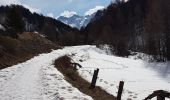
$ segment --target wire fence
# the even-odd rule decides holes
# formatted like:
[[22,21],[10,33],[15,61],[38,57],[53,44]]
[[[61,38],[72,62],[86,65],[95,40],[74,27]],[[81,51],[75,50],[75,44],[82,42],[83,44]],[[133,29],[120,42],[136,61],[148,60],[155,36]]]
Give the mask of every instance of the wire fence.
[[[103,59],[93,58],[89,58],[88,61],[89,61],[97,66],[101,66],[99,67],[83,67],[78,70],[81,70],[82,72],[80,72],[80,75],[84,75],[83,74],[87,76],[89,76],[83,72],[85,71],[85,72],[89,72],[87,73],[91,76],[89,77],[93,76],[93,72],[94,74],[93,70],[97,69],[102,70],[116,70],[114,69],[118,70],[126,68],[127,68],[129,67],[123,64],[119,63],[109,60]],[[125,81],[128,85],[128,83],[131,84],[131,83],[134,84],[142,84],[147,82],[148,83],[156,83],[156,81],[148,81],[150,80],[145,81],[133,80],[127,80],[122,78],[123,79],[120,79],[124,82]],[[104,67],[100,64],[96,62],[94,62],[96,61],[92,59],[101,60],[107,62],[112,63],[119,66],[119,67],[114,68],[116,67],[112,66],[114,67]],[[99,82],[103,82],[111,86],[114,86],[110,84],[113,84],[117,83],[121,80],[118,81],[114,80],[116,81],[109,82],[111,81],[106,81],[102,78],[101,77],[97,77],[97,79],[101,80],[103,80]],[[144,92],[149,90],[147,89],[146,90],[142,90],[139,92]],[[132,91],[126,90],[127,91],[131,92]],[[157,96],[159,97],[159,95],[154,95]],[[131,93],[131,94],[132,95],[134,92]],[[120,67],[121,65],[123,67]],[[144,99],[147,100],[149,99]]]
[[[122,64],[109,60],[103,59],[93,58],[89,58],[89,60],[90,62],[96,65],[97,66],[101,66],[99,67],[83,67],[79,69],[79,70],[88,72],[92,77],[93,74],[93,70],[98,68],[100,70],[119,70],[129,67],[127,66]],[[114,68],[114,66],[112,67],[104,67],[100,64],[94,61],[90,61],[91,60],[93,59],[100,60],[108,62],[113,63],[117,65],[122,66],[123,67],[117,68],[119,67]],[[141,81],[137,80],[139,81],[134,80],[130,81],[123,79],[121,80],[124,81],[127,83],[142,83],[147,82],[154,83],[157,81]],[[74,61],[73,58],[72,60]],[[117,82],[116,80],[115,82]]]

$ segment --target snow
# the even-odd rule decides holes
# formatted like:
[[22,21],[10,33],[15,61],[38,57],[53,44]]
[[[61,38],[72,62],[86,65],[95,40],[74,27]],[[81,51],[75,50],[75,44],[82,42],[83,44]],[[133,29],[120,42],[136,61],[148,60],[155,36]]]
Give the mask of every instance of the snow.
[[35,31],[34,33],[42,37],[46,37],[44,34],[40,34],[39,32]]
[[136,52],[131,52],[131,55],[127,58],[134,59],[139,59],[149,62],[157,61],[153,59],[155,58],[154,57],[150,55],[144,53]]
[[0,30],[6,31],[4,30],[6,30],[5,27],[0,24]]
[[80,69],[79,70],[80,75],[88,81],[91,82],[91,80],[93,73],[94,69],[98,68],[100,69],[98,78],[97,85],[101,87],[109,93],[114,95],[115,97],[117,94],[119,82],[120,81],[124,81],[125,83],[123,95],[123,100],[131,99],[134,100],[139,100],[143,99],[153,92],[153,91],[162,89],[163,90],[170,91],[170,64],[169,62],[165,63],[155,63],[157,62],[150,63],[146,61],[140,60],[136,60],[128,58],[117,57],[112,55],[108,55],[105,51],[97,49],[95,46],[87,46],[85,47],[78,47],[76,48],[80,48],[75,50],[72,55],[72,59],[76,62],[81,64],[84,68]]
[[60,16],[56,19],[74,28],[76,27],[76,28],[80,29],[84,24],[85,23],[89,20],[91,19],[86,19],[85,20],[86,16],[80,16],[75,14],[69,17]]
[[99,10],[105,9],[104,8],[104,6],[97,6],[85,12],[85,16],[91,15],[95,13]]
[[77,89],[73,87],[68,82],[64,80],[64,76],[52,65],[54,60],[59,57],[66,53],[61,51],[63,50],[58,50],[52,52],[48,54],[42,54],[27,61],[23,63],[7,68],[0,71],[0,100],[84,100],[82,99],[92,100],[92,98],[82,93]]
[[47,16],[53,18],[54,18],[54,14],[52,13],[48,13]]
[[61,16],[63,16],[67,18],[73,17],[71,16],[78,14],[76,12],[72,11],[64,11],[64,12],[59,15]]
[[42,12],[41,9],[32,7],[32,6],[25,4],[19,3],[19,5],[23,5],[25,8],[30,9],[28,10],[32,13],[39,13],[40,14]]
[[[0,100],[56,100],[60,99],[73,100],[82,100],[84,99],[91,100],[92,98],[82,93],[77,89],[69,84],[68,82],[64,80],[64,76],[56,69],[55,69],[53,64],[54,60],[61,56],[66,55],[70,56],[74,62],[80,63],[83,67],[78,70],[79,74],[85,79],[91,83],[92,76],[95,68],[99,68],[99,74],[97,82],[97,86],[99,86],[106,91],[111,94],[115,96],[117,95],[119,81],[124,81],[125,83],[122,100],[132,99],[133,100],[142,100],[154,91],[160,89],[170,91],[170,62],[163,63],[153,62],[151,63],[143,60],[117,57],[108,53],[104,50],[99,49],[94,46],[85,45],[87,46],[80,46],[66,47],[62,49],[52,51],[51,53],[46,54],[42,54],[27,61],[23,63],[1,70],[0,71]],[[108,49],[107,47],[104,48]]]
[[97,11],[97,10],[90,12],[90,15],[84,16],[77,15],[76,12],[71,11],[73,12],[65,11],[64,13],[60,14],[60,17],[59,15],[56,19],[70,26],[75,28],[75,27],[79,29],[83,28],[81,27],[86,27],[87,25],[95,15]]

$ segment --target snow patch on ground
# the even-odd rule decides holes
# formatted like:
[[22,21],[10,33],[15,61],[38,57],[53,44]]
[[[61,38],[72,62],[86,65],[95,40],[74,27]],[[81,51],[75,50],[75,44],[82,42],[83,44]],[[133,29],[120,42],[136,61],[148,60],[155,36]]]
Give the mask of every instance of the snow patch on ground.
[[43,34],[41,34],[36,31],[33,33],[37,34],[42,37],[48,37]]
[[6,30],[5,27],[0,24],[0,30],[6,31],[4,30]]
[[128,58],[136,60],[143,60],[148,62],[152,62],[156,61],[153,56],[142,53],[136,52],[132,52],[130,56]]

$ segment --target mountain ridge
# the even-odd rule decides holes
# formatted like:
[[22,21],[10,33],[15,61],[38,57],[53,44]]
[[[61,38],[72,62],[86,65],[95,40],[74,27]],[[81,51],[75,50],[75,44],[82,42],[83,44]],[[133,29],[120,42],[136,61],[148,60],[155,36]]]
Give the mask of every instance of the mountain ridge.
[[69,13],[68,11],[66,15],[62,14],[56,19],[74,28],[76,28],[80,30],[82,28],[86,27],[96,14],[97,12],[103,10],[103,8],[98,8],[98,9],[91,11],[90,11],[86,14],[83,16],[81,16],[75,13],[76,12],[71,12]]
[[[2,33],[2,34],[11,36],[12,35],[17,35],[17,34],[13,32],[15,31],[18,25],[21,27],[19,27],[20,29],[16,32],[37,32],[40,34],[47,36],[46,38],[50,39],[52,41],[57,41],[59,42],[63,36],[64,35],[71,32],[73,33],[77,32],[77,29],[71,27],[53,18],[47,17],[40,14],[30,12],[29,9],[26,8],[20,5],[11,5],[9,6],[1,6],[0,9],[0,22],[1,26],[2,26],[7,30]],[[18,16],[20,18],[18,18],[14,16]],[[10,17],[12,15],[15,17]],[[20,25],[18,24],[22,24]],[[15,37],[17,36],[13,36]],[[10,23],[12,24],[9,24]],[[11,25],[13,26],[10,26]]]

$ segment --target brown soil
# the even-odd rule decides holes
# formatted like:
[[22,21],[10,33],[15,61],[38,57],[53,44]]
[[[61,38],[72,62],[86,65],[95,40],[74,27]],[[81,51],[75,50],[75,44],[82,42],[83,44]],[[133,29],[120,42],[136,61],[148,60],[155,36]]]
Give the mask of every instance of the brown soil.
[[71,64],[71,60],[68,56],[64,56],[59,58],[55,61],[55,66],[65,77],[65,79],[75,87],[79,89],[81,92],[90,96],[95,100],[116,100],[116,98],[112,95],[108,94],[107,92],[103,90],[99,87],[95,87],[95,89],[90,89],[89,86],[90,88],[90,83],[88,82],[80,76],[79,75],[77,71],[75,70]]

